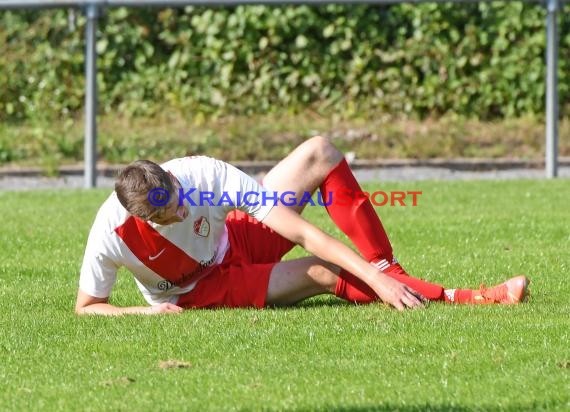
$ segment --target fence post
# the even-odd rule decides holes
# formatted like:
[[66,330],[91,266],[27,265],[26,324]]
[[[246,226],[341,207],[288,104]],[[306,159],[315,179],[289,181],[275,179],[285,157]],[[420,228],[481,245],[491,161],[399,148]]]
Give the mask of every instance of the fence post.
[[558,174],[558,117],[559,110],[558,87],[558,26],[557,18],[560,4],[558,0],[547,0],[547,42],[546,61],[547,65],[546,82],[546,131],[545,158],[546,178],[555,178]]
[[97,4],[91,3],[86,6],[85,13],[87,19],[85,31],[85,80],[86,84],[85,105],[85,130],[84,153],[84,188],[92,188],[96,187],[96,160],[97,154],[96,150],[97,130],[96,118],[97,114],[97,60],[96,43],[97,19],[99,16],[99,9]]

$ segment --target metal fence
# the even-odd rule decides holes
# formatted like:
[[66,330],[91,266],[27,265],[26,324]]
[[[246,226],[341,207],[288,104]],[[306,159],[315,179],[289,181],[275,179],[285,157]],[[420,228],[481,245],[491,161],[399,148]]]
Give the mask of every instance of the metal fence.
[[[97,133],[96,112],[97,108],[96,57],[96,40],[97,20],[103,8],[122,7],[157,7],[216,6],[257,5],[287,5],[364,4],[392,4],[404,2],[413,4],[427,2],[438,3],[451,2],[456,3],[479,2],[493,0],[0,0],[0,9],[38,9],[61,8],[79,8],[85,13],[87,20],[85,30],[85,72],[86,80],[85,103],[85,116],[84,187],[89,188],[96,187],[96,141]],[[547,179],[558,176],[558,120],[559,108],[557,72],[558,66],[558,27],[557,18],[564,4],[570,0],[514,0],[534,2],[546,7],[546,40],[547,44],[546,59],[547,70],[546,77],[546,107],[545,170]]]

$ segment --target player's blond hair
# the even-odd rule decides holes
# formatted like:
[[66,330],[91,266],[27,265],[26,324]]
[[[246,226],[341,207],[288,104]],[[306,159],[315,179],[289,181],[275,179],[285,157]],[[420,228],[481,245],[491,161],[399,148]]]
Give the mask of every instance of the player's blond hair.
[[115,183],[115,191],[120,202],[130,214],[138,217],[144,220],[148,220],[161,211],[162,207],[159,207],[149,201],[149,193],[156,189],[163,189],[172,196],[175,189],[169,174],[157,164],[151,161],[145,160],[138,160],[125,167],[119,174]]

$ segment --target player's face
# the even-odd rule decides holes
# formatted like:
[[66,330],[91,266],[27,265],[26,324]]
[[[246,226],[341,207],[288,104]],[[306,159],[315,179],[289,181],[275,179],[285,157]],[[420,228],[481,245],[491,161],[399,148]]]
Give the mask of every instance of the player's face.
[[177,198],[170,202],[168,206],[160,213],[156,216],[150,219],[151,221],[157,224],[162,225],[168,225],[184,221],[187,217],[189,213],[187,208],[183,205],[178,206],[178,196],[173,196]]
[[150,219],[153,223],[161,225],[168,225],[184,221],[188,217],[189,213],[188,209],[182,204],[179,204],[179,190],[181,186],[177,179],[169,173],[172,181],[175,188],[175,193],[171,195],[170,202],[155,216]]

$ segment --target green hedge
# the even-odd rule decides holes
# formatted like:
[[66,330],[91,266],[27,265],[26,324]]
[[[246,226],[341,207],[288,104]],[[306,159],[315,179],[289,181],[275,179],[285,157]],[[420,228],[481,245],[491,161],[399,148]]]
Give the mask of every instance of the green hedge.
[[[348,117],[362,113],[422,117],[450,112],[485,119],[540,114],[544,111],[545,45],[545,9],[537,5],[514,2],[499,3],[394,5],[390,6],[295,6],[281,7],[245,6],[230,8],[141,9],[107,9],[100,21],[98,36],[100,111],[128,116],[150,116],[174,110],[192,118],[310,109],[325,113],[336,112]],[[68,11],[1,12],[0,20],[0,120],[77,116],[82,111],[84,87],[84,18],[80,15],[71,29]],[[560,66],[560,98],[562,103],[569,101],[570,21],[564,14],[561,23]],[[562,104],[562,116],[567,114],[569,106]]]

